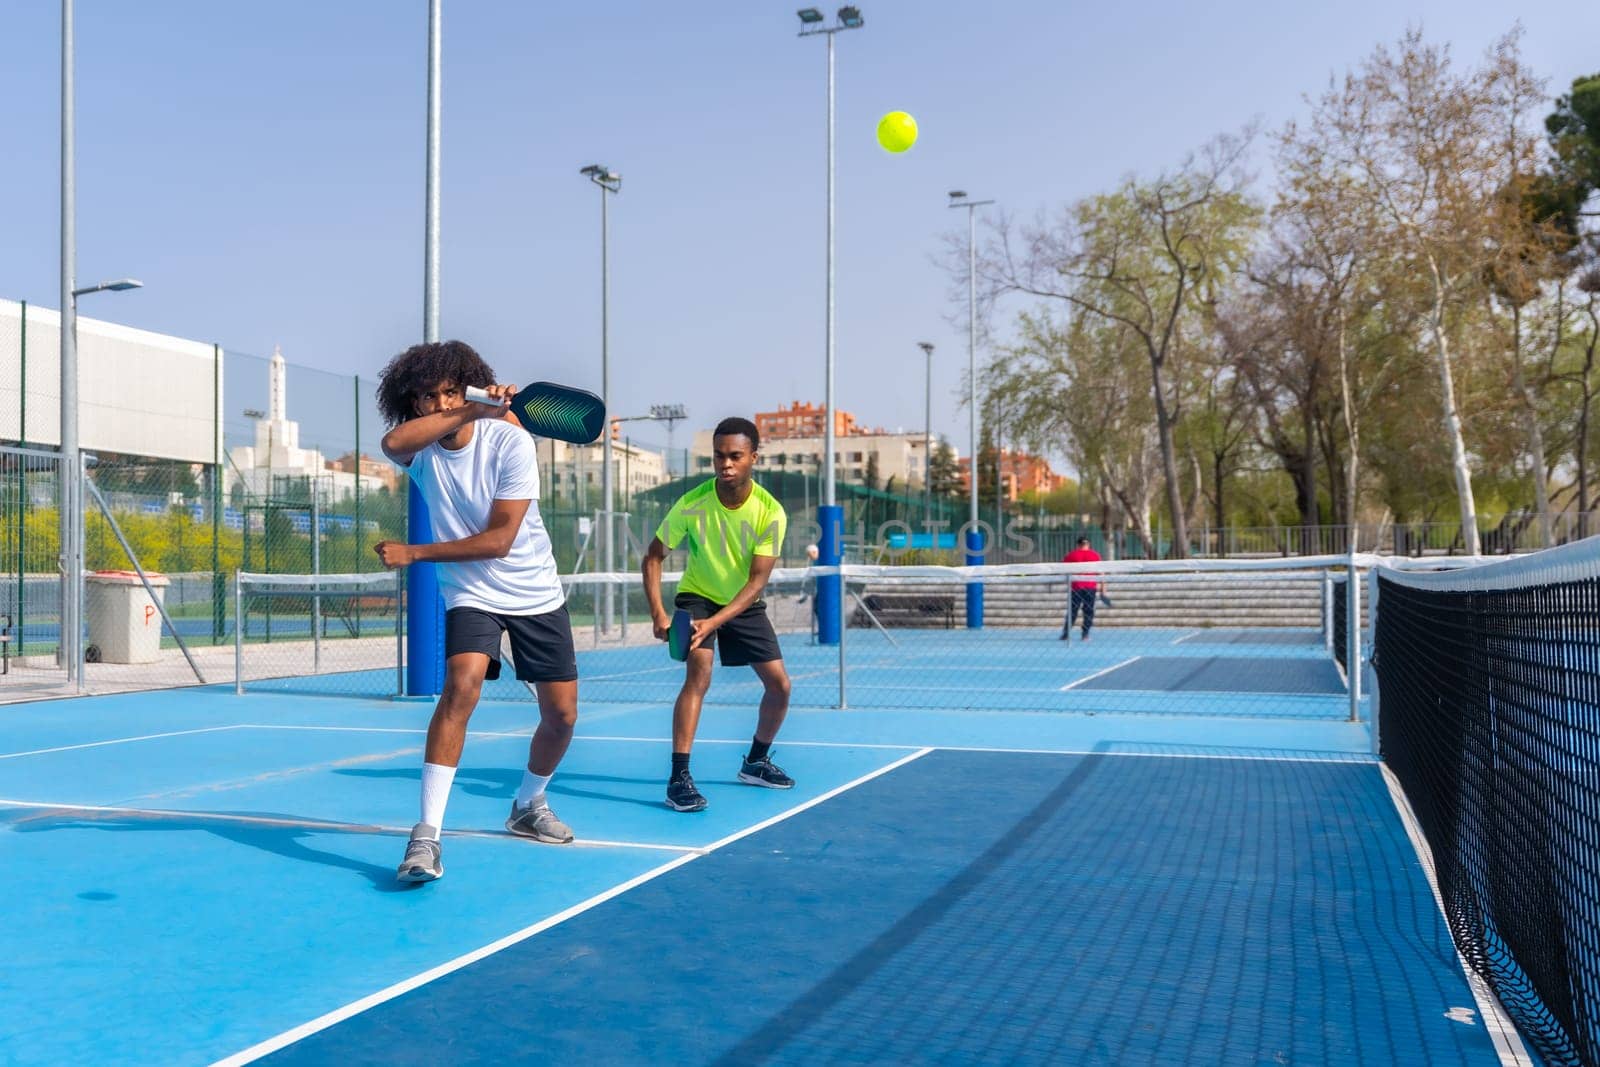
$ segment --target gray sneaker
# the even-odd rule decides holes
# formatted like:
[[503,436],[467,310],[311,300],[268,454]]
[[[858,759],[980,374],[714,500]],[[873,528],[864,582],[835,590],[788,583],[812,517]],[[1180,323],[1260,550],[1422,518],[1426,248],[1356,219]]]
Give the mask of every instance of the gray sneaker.
[[572,842],[574,838],[571,828],[557,817],[547,804],[539,803],[520,810],[513,801],[510,814],[505,823],[506,829],[513,834],[530,838],[544,843],[563,844]]
[[419,822],[413,827],[403,860],[397,870],[397,881],[417,883],[432,881],[442,876],[443,872],[438,828]]

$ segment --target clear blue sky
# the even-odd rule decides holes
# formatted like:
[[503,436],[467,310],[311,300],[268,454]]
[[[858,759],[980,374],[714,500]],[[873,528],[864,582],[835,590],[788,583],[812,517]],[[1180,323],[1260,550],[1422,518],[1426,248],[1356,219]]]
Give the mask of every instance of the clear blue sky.
[[[599,193],[577,173],[584,163],[606,162],[625,176],[611,213],[613,410],[627,415],[659,402],[687,403],[696,427],[793,399],[822,400],[825,44],[796,38],[795,2],[579,3],[444,0],[443,335],[473,342],[508,380],[554,379],[599,387]],[[147,289],[92,298],[81,313],[264,355],[280,343],[289,362],[367,375],[421,334],[426,3],[422,0],[274,0],[270,3],[78,0],[78,283],[131,274]],[[838,404],[871,426],[922,428],[924,339],[937,344],[933,427],[968,448],[957,394],[967,346],[945,275],[930,261],[965,216],[945,209],[947,189],[962,187],[1023,217],[1172,163],[1214,134],[1259,118],[1271,127],[1303,111],[1302,98],[1414,23],[1471,62],[1518,17],[1511,5],[1427,0],[1358,0],[1305,7],[1272,3],[865,0],[866,27],[837,38]],[[6,6],[0,99],[7,102],[0,184],[0,296],[58,305],[58,4],[32,0]],[[1521,4],[1525,56],[1556,92],[1600,64],[1600,8],[1591,0]],[[874,144],[876,118],[894,108],[913,112],[922,127],[917,148],[896,158]]]

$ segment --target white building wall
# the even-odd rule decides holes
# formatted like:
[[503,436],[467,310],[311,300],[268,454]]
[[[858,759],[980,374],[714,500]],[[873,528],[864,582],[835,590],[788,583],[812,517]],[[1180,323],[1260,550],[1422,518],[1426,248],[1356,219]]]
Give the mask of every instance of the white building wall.
[[[223,409],[220,368],[212,345],[132,328],[79,315],[78,324],[80,445],[85,449],[211,464],[220,453]],[[26,367],[23,356],[23,305],[0,299],[0,437],[54,448],[60,444],[60,313],[30,304],[26,310]],[[23,370],[26,374],[26,427],[21,424]]]

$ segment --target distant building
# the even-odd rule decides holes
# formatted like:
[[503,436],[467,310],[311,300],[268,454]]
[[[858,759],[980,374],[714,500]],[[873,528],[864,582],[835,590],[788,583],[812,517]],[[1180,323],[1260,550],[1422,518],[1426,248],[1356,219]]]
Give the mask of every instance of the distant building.
[[[1064,485],[1065,477],[1054,473],[1047,459],[1017,451],[1000,450],[1000,469],[1002,492],[1006,500],[1015,503],[1023,493],[1036,491],[1049,493]],[[964,491],[970,484],[970,458],[958,459],[961,481]]]
[[[849,436],[835,435],[836,478],[851,483],[865,483],[872,456],[877,455],[878,488],[885,488],[892,481],[897,489],[922,489],[927,475],[926,437],[922,432],[887,432],[880,430],[865,432],[858,429]],[[815,473],[821,468],[825,442],[820,436],[802,437],[768,437],[764,432],[757,465],[757,471],[792,471],[800,473]],[[691,450],[691,470],[697,476],[712,477],[712,430],[697,430]],[[937,436],[933,447],[939,448]]]
[[276,347],[268,365],[269,403],[265,417],[256,417],[254,446],[236,446],[229,451],[232,462],[224,488],[231,493],[232,485],[242,483],[251,495],[259,497],[271,496],[280,478],[314,478],[321,499],[334,502],[353,496],[358,482],[363,492],[374,492],[387,485],[393,489],[395,476],[391,473],[388,480],[374,473],[331,468],[319,451],[299,447],[299,422],[287,418],[287,382],[286,363]]
[[[575,506],[588,512],[600,509],[603,462],[603,447],[601,443],[582,446],[541,438],[536,441],[536,452],[541,474],[541,498],[556,496],[564,507]],[[625,500],[634,494],[652,488],[669,480],[666,457],[663,453],[623,440],[613,442],[612,453],[613,485],[620,499]]]
[[328,470],[346,473],[356,473],[378,479],[392,491],[398,491],[400,478],[398,469],[386,459],[374,458],[364,453],[360,455],[358,469],[356,454],[348,451],[342,456],[328,462]]
[[[823,438],[826,425],[825,408],[796,401],[787,407],[780,405],[776,412],[757,412],[753,420],[763,440]],[[835,437],[850,436],[864,432],[849,412],[834,409]]]

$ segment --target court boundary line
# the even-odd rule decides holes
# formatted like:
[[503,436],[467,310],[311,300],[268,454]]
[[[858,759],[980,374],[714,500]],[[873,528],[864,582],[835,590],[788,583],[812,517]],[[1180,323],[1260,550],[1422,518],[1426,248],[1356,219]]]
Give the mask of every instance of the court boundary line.
[[1535,1067],[1535,1062],[1529,1054],[1516,1028],[1487,981],[1477,974],[1462,955],[1449,928],[1448,916],[1437,881],[1432,849],[1425,837],[1401,783],[1388,764],[1380,761],[1379,766],[1390,797],[1424,873],[1446,934],[1478,1008],[1478,1014],[1503,1067]]
[[0,760],[79,750],[117,744],[127,743],[238,729],[242,728],[247,724],[229,724],[121,738],[114,738],[91,742],[10,753],[0,753]]
[[[188,819],[232,824],[294,828],[333,833],[408,837],[412,829],[408,827],[265,815],[255,815],[197,810],[33,801],[0,797],[0,808],[19,810],[38,809],[39,814],[18,820],[22,822],[78,813],[136,816],[154,821]],[[689,854],[701,851],[703,846],[679,845],[663,843],[614,841],[605,839],[578,839],[559,847],[573,846],[664,851]],[[447,837],[516,841],[526,840],[505,831],[465,829],[447,829],[442,833]]]
[[213,1063],[211,1067],[239,1067],[429,983],[530,938],[665,874],[778,823],[785,821],[836,796],[930,754],[934,749],[922,748],[884,766],[825,792],[810,800],[707,845],[699,852],[681,856],[509,935],[373,993]]
[[1079,685],[1092,679],[1111,672],[1135,662],[1145,657],[1138,655],[1130,658],[1076,680],[1055,690],[1046,691],[1064,692],[1072,689]]

